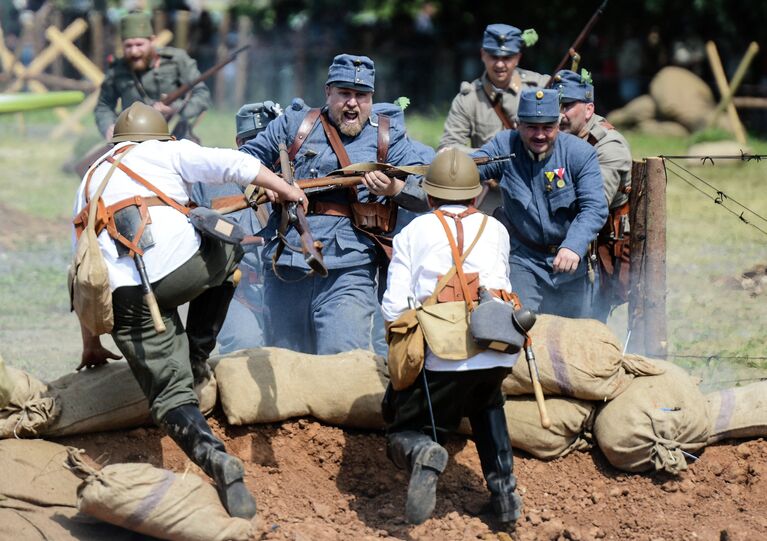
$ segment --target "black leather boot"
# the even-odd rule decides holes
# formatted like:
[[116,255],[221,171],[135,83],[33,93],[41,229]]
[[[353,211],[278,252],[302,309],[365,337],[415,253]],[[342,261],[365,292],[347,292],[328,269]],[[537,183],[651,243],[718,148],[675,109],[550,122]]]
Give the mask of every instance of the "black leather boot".
[[482,412],[470,418],[473,433],[483,472],[488,488],[491,493],[491,501],[495,514],[499,521],[505,524],[514,523],[521,516],[522,500],[516,492],[516,478],[513,474],[513,455],[503,408],[494,408]]
[[387,453],[392,462],[399,467],[410,471],[410,475],[405,514],[406,520],[412,524],[421,524],[430,517],[434,510],[436,503],[436,487],[439,474],[443,472],[447,464],[448,456],[446,449],[422,433],[413,431],[389,433]]
[[241,460],[226,453],[224,444],[214,435],[202,414],[196,406],[188,404],[170,410],[162,420],[162,425],[172,439],[176,442],[192,461],[203,469],[215,482],[222,503],[232,517],[249,519],[256,515],[256,502],[244,484],[244,469]]
[[194,378],[194,385],[197,386],[210,376],[211,371],[207,361],[216,344],[216,339],[223,325],[236,288],[231,282],[225,282],[219,286],[208,289],[190,302],[186,325],[186,331],[189,341],[190,361]]

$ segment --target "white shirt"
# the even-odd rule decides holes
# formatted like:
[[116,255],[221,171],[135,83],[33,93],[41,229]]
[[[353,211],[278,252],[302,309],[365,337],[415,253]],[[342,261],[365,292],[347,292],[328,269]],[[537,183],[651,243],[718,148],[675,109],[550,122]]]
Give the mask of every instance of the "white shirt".
[[[429,213],[416,218],[394,237],[392,258],[388,272],[387,288],[382,301],[382,311],[385,321],[394,321],[409,308],[408,298],[412,297],[418,305],[428,298],[435,289],[439,275],[445,275],[453,265],[452,253],[444,229],[436,215]],[[480,285],[490,289],[510,290],[508,254],[510,250],[508,233],[504,226],[492,217],[488,217],[486,226],[479,240],[463,263],[463,268],[466,273],[478,272]],[[512,367],[518,356],[487,350],[465,360],[457,361],[441,359],[428,350],[425,365],[431,371],[465,371],[503,366]],[[478,232],[484,216],[479,212],[462,219],[464,234],[464,252],[470,246]],[[466,211],[466,206],[446,205],[439,209],[456,215]],[[445,217],[455,240],[456,236],[455,220]]]
[[[202,147],[188,140],[172,141],[149,140],[138,144],[125,154],[122,162],[182,206],[188,203],[192,184],[196,182],[215,183],[235,183],[244,187],[253,181],[259,173],[261,164],[258,159],[236,150]],[[155,245],[145,250],[144,260],[150,282],[154,282],[166,276],[186,262],[200,247],[200,237],[186,216],[169,206],[150,206],[149,211],[151,219],[150,229]],[[97,237],[108,268],[111,288],[140,285],[140,278],[131,257],[118,257],[115,242],[105,229]],[[151,197],[157,195],[116,168],[102,195],[106,206],[136,195]],[[110,168],[110,163],[96,161],[96,168],[89,185],[89,199],[93,196]],[[85,206],[84,191],[88,172],[78,190],[74,207],[75,217]],[[118,143],[111,153],[131,143]]]

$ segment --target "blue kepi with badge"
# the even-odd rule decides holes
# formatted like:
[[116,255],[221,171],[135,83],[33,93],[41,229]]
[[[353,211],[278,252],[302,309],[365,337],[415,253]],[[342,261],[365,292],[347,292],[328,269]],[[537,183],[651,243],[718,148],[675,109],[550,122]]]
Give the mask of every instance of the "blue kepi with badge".
[[540,124],[558,122],[560,114],[559,95],[558,90],[548,89],[531,89],[526,90],[521,93],[517,116],[520,122],[532,124]]
[[362,56],[346,54],[342,54],[336,56],[329,68],[328,73],[327,85],[351,89],[364,92],[374,92],[375,69],[373,61],[368,56]]
[[559,92],[561,103],[579,102],[590,103],[594,103],[594,87],[593,87],[590,74],[586,70],[582,70],[580,75],[570,70],[561,70],[554,76],[554,84],[551,86]]

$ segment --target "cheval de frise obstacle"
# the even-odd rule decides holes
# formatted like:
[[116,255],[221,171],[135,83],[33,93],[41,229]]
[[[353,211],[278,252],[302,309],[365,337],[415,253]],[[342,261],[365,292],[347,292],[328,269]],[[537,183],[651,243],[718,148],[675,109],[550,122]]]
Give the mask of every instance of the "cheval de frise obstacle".
[[[211,485],[192,473],[181,475],[146,464],[109,464],[54,442],[61,436],[131,429],[151,424],[148,405],[125,363],[118,361],[86,372],[43,383],[22,370],[0,364],[0,436],[0,469],[8,473],[0,489],[0,532],[29,535],[26,539],[130,539],[128,530],[167,539],[251,539],[254,534],[248,521],[228,517]],[[505,384],[508,427],[514,447],[548,461],[578,451],[600,449],[614,467],[629,472],[665,472],[676,476],[686,468],[688,460],[709,444],[728,438],[755,438],[767,435],[767,415],[763,406],[767,382],[702,394],[693,378],[672,363],[621,353],[616,339],[601,322],[543,316],[531,334],[536,345],[551,427],[543,430],[532,390],[524,386],[526,365],[518,362]],[[198,392],[206,414],[220,406],[222,418],[232,426],[267,424],[305,417],[346,428],[379,431],[383,425],[380,405],[388,380],[384,358],[362,350],[327,356],[315,356],[274,348],[261,348],[217,356],[210,361],[214,375]],[[164,493],[161,506],[146,507],[158,489]],[[99,519],[82,524],[77,512]],[[472,433],[467,421],[460,432]]]

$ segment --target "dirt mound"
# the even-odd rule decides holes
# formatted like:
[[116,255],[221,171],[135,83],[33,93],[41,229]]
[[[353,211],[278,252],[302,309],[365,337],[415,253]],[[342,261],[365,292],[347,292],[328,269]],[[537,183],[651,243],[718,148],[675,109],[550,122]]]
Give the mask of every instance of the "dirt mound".
[[49,220],[33,216],[0,203],[0,229],[3,233],[0,237],[0,249],[10,249],[17,248],[30,241],[45,242],[54,238],[61,238],[62,232],[66,232],[69,225],[66,219],[54,220]]
[[[473,443],[457,438],[449,442],[450,462],[439,483],[437,507],[433,518],[419,526],[409,526],[402,521],[406,491],[407,476],[392,465],[385,456],[386,439],[379,433],[348,431],[305,420],[279,424],[232,428],[222,426],[216,418],[209,422],[231,451],[246,462],[247,482],[259,504],[258,527],[262,539],[301,541],[349,539],[408,539],[413,540],[508,539],[488,513],[489,500]],[[547,463],[517,452],[515,468],[525,506],[513,540],[586,540],[607,539],[638,540],[762,540],[767,534],[767,441],[758,440],[711,445],[680,477],[626,474],[612,468],[598,451],[580,452]],[[82,448],[100,463],[140,461],[182,472],[189,468],[199,473],[173,441],[154,428],[63,438],[59,442]]]

